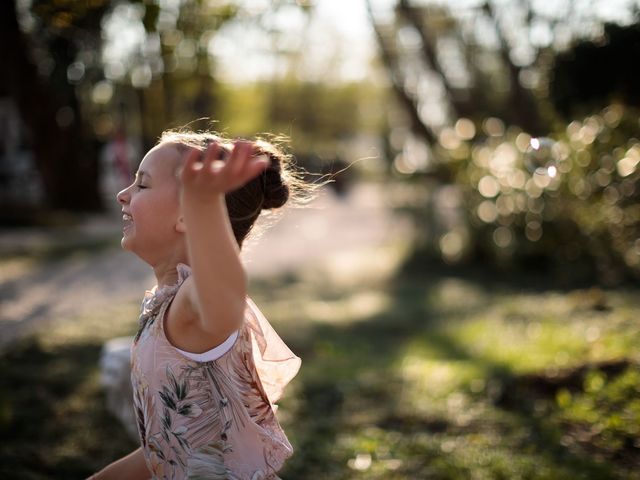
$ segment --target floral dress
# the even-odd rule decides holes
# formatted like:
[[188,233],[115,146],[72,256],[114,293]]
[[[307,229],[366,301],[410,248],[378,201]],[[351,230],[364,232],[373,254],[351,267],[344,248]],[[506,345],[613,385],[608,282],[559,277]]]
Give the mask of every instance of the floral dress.
[[179,287],[191,272],[188,266],[180,264],[178,268],[179,280],[175,285],[147,292],[142,307],[139,330],[132,347],[132,380],[135,410],[140,438],[146,461],[154,479],[221,479],[242,480],[277,479],[276,473],[293,450],[275,415],[276,406],[272,403],[279,399],[285,386],[296,374],[301,362],[283,342],[248,296],[243,325],[239,331],[226,342],[228,350],[214,360],[198,361],[171,345],[164,333],[164,315]]

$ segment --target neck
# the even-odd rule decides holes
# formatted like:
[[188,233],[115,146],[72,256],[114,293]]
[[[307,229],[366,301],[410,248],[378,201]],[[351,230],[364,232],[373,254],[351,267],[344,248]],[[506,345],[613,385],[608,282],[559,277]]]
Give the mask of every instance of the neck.
[[188,263],[186,259],[182,258],[173,258],[171,259],[154,265],[153,268],[158,288],[175,284],[178,280],[177,263]]

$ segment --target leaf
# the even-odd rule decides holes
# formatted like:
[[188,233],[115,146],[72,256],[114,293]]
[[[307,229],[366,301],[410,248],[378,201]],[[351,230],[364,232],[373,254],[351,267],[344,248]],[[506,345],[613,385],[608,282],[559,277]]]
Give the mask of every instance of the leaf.
[[178,400],[183,400],[187,397],[188,391],[188,386],[186,380],[179,383],[178,388],[177,396]]
[[164,415],[161,420],[162,424],[165,429],[170,430],[171,428],[172,421],[170,413],[166,408],[164,411]]
[[176,428],[173,432],[176,435],[180,435],[184,434],[187,430],[187,427],[184,425],[181,426]]
[[185,450],[189,450],[190,448],[189,442],[181,435],[175,434],[174,436],[179,443],[181,447]]
[[199,416],[202,412],[202,410],[197,404],[193,403],[188,403],[183,405],[179,406],[178,411],[179,414],[190,418],[194,418]]
[[166,371],[166,375],[170,383],[171,389],[175,394],[179,399],[180,387],[180,386],[173,373],[169,366],[167,366]]
[[165,387],[167,386],[163,386],[163,389],[158,393],[166,407],[170,409],[175,411],[176,409],[176,402],[170,391]]

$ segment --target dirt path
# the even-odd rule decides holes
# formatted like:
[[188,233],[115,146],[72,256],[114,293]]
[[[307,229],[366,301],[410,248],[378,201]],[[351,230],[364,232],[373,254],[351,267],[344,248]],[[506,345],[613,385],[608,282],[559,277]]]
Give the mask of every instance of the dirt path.
[[[114,236],[114,247],[95,252],[84,250],[56,261],[32,264],[27,261],[6,261],[0,265],[0,348],[29,331],[44,326],[48,320],[69,316],[76,316],[91,309],[103,308],[118,302],[137,302],[145,289],[153,285],[154,279],[147,265],[130,254],[117,248],[117,240]],[[281,273],[317,262],[335,253],[382,244],[408,232],[408,225],[393,215],[384,202],[381,187],[373,184],[356,185],[346,197],[336,197],[332,190],[324,190],[316,200],[305,209],[292,209],[285,211],[279,221],[260,236],[245,245],[243,256],[249,275],[257,277]],[[0,247],[6,252],[13,242],[16,247],[41,244],[56,237],[42,232],[3,232]],[[90,236],[109,235],[120,228],[118,214],[114,213],[109,217],[97,219],[77,232],[75,240]]]

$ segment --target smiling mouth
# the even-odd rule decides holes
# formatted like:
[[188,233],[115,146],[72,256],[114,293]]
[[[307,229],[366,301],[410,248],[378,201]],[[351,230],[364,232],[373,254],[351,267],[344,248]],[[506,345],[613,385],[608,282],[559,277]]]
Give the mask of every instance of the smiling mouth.
[[133,224],[133,219],[131,215],[125,213],[124,212],[122,216],[123,228],[123,232],[125,232],[131,228]]

